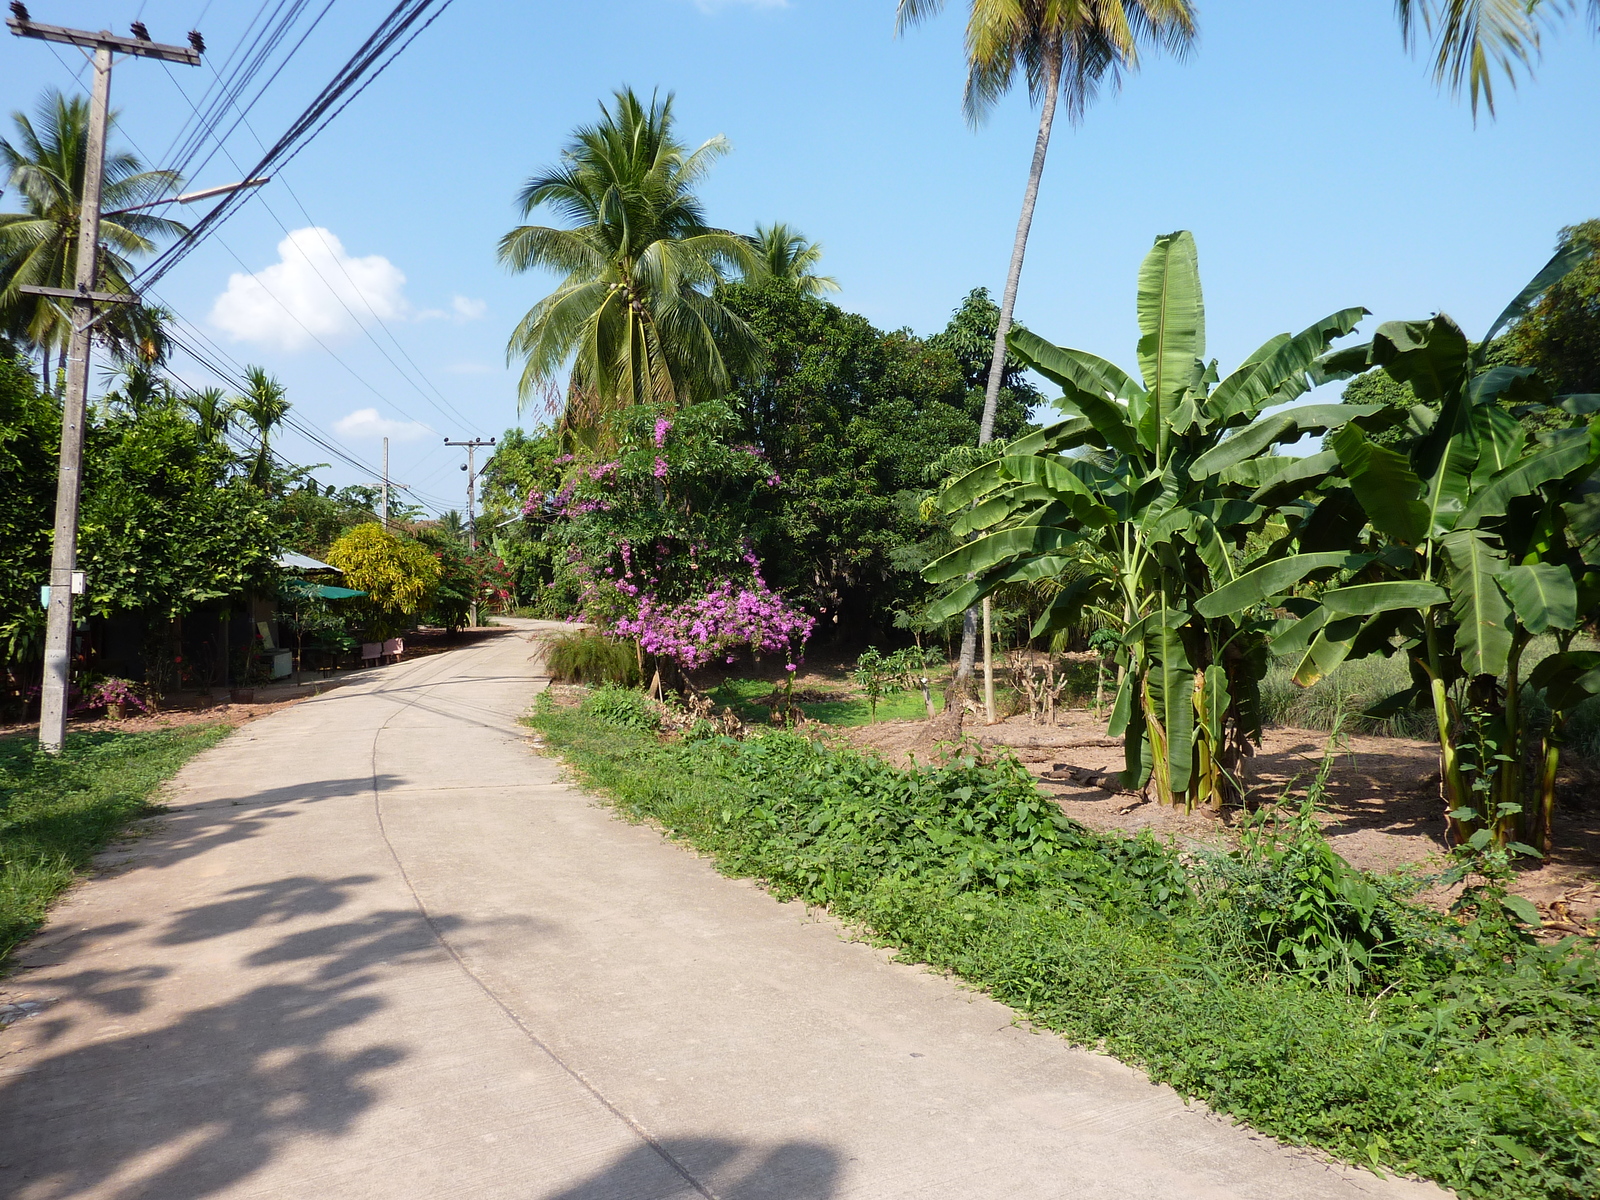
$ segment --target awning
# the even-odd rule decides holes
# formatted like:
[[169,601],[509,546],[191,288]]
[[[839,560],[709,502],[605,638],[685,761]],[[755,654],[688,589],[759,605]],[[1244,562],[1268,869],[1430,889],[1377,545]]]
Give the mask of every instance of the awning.
[[355,598],[367,595],[365,591],[357,590],[331,585],[319,584],[299,579],[289,579],[282,582],[284,590],[304,596],[329,600]]
[[284,569],[300,572],[323,571],[341,573],[340,569],[324,562],[296,552],[286,551],[277,556],[275,560],[277,566]]

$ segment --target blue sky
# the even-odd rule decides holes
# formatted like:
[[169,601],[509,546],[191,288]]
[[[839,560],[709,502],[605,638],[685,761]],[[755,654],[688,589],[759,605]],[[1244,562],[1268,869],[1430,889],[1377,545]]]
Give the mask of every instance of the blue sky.
[[[1019,91],[974,132],[961,115],[963,5],[896,40],[892,0],[615,0],[504,4],[459,0],[275,181],[159,285],[160,297],[238,362],[261,363],[287,383],[299,416],[374,465],[382,431],[392,432],[392,474],[437,507],[462,502],[461,457],[441,439],[494,435],[516,422],[515,375],[503,362],[507,334],[549,281],[506,274],[494,259],[497,239],[516,222],[515,190],[619,84],[676,91],[680,134],[694,143],[721,132],[734,146],[703,189],[711,219],[734,230],[783,219],[823,243],[844,304],[884,327],[934,332],[971,287],[1001,286],[1037,118]],[[1500,89],[1499,119],[1473,122],[1466,104],[1435,91],[1424,64],[1402,51],[1390,0],[1334,5],[1254,2],[1200,6],[1201,40],[1184,63],[1153,56],[1119,93],[1098,100],[1080,127],[1057,126],[1022,283],[1017,316],[1046,337],[1133,364],[1133,274],[1155,234],[1187,227],[1199,239],[1211,350],[1226,368],[1270,335],[1350,304],[1366,305],[1378,320],[1448,311],[1476,333],[1549,255],[1559,227],[1600,214],[1598,47],[1576,24],[1551,32],[1534,81]],[[251,132],[273,141],[391,6],[388,0],[339,0],[192,187],[230,182],[260,154]],[[30,0],[34,20],[123,31],[138,16],[157,40],[180,42],[198,20],[218,67],[238,42],[257,0]],[[159,163],[212,69],[120,63],[112,90],[127,141]],[[29,109],[45,86],[72,87],[83,61],[71,48],[0,38],[0,107]],[[283,452],[304,463],[327,457],[289,434]],[[343,464],[319,474],[327,483],[367,481]],[[199,384],[204,373],[180,359],[177,371]]]

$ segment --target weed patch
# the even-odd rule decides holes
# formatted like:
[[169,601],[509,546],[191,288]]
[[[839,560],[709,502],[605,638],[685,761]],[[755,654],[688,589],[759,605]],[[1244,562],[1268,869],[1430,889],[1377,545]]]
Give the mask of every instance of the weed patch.
[[1230,857],[1188,861],[1152,839],[1095,834],[1064,818],[1016,762],[959,761],[905,772],[856,752],[826,749],[789,733],[667,741],[599,713],[542,706],[531,720],[586,781],[632,818],[649,817],[714,858],[726,873],[760,879],[777,894],[822,904],[918,961],[954,971],[1041,1024],[1140,1066],[1159,1080],[1288,1142],[1314,1145],[1361,1164],[1430,1177],[1466,1196],[1527,1200],[1575,1200],[1600,1194],[1600,980],[1592,947],[1535,945],[1497,911],[1458,921],[1409,905],[1398,885],[1356,874],[1327,851],[1314,821],[1293,817]]
[[0,962],[43,921],[49,904],[129,821],[150,811],[150,794],[194,755],[221,740],[231,727],[211,725],[126,734],[110,732],[69,735],[60,758],[44,755],[33,740],[19,737],[0,740]]

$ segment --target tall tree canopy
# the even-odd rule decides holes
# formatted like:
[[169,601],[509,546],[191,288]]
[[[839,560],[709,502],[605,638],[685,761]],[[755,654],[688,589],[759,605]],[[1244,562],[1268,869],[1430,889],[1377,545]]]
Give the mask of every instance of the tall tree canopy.
[[646,103],[624,87],[596,123],[578,128],[558,164],[530,178],[517,198],[524,216],[547,206],[570,223],[568,228],[522,225],[502,237],[498,256],[512,271],[548,270],[562,277],[556,289],[533,306],[513,332],[507,358],[524,360],[519,393],[524,400],[548,387],[571,362],[567,420],[582,426],[634,403],[675,404],[725,393],[734,372],[750,369],[761,355],[758,340],[713,294],[718,282],[760,270],[750,239],[709,225],[694,189],[729,145],[720,135],[691,150],[673,134],[672,95]]
[[768,226],[758,224],[754,240],[760,268],[755,281],[764,278],[777,279],[791,284],[804,294],[814,296],[840,290],[837,281],[831,277],[815,274],[822,255],[822,245],[812,242],[789,225],[779,222]]
[[[15,140],[0,138],[0,175],[20,199],[22,212],[0,213],[0,330],[24,339],[41,353],[43,385],[50,390],[48,363],[53,348],[63,356],[70,333],[70,309],[51,299],[22,294],[21,285],[71,288],[74,283],[87,145],[88,100],[51,90],[40,101],[34,117],[14,112]],[[170,171],[146,170],[135,154],[125,152],[107,153],[104,166],[99,283],[102,290],[125,291],[134,272],[128,258],[153,251],[158,240],[186,232],[186,226],[150,213],[124,210],[177,187],[180,178]],[[147,347],[153,356],[152,333],[137,307],[115,311],[106,322],[107,339],[114,348],[129,352]]]

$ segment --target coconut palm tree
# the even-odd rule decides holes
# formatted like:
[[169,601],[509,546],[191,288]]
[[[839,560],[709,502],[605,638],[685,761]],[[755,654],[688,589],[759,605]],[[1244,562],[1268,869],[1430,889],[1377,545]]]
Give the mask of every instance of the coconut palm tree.
[[513,270],[547,269],[563,277],[555,290],[535,304],[512,333],[507,358],[525,360],[518,393],[523,400],[535,396],[571,363],[569,396],[588,396],[593,419],[636,403],[673,404],[726,392],[732,373],[753,366],[760,358],[760,342],[746,324],[712,295],[717,283],[758,269],[751,240],[708,225],[694,188],[729,147],[720,135],[691,151],[673,135],[672,95],[645,103],[624,87],[596,124],[579,127],[557,165],[530,177],[517,198],[524,216],[546,205],[570,223],[569,228],[521,225],[500,239],[499,259]]
[[831,277],[817,275],[814,270],[822,258],[822,245],[810,241],[797,231],[782,222],[767,226],[757,225],[754,241],[760,266],[754,278],[774,278],[790,283],[803,294],[813,296],[840,290],[837,281]]
[[[23,284],[70,288],[74,283],[87,142],[88,102],[81,96],[68,97],[53,89],[40,100],[34,117],[14,112],[15,140],[0,138],[0,178],[19,194],[23,212],[0,213],[0,326],[19,335],[41,353],[43,387],[51,391],[50,352],[59,350],[58,368],[63,367],[71,328],[70,305],[18,291]],[[127,256],[150,253],[159,239],[184,234],[186,225],[144,212],[121,211],[176,188],[181,179],[171,171],[147,170],[133,153],[108,153],[104,164],[99,285],[102,290],[125,292],[134,273]],[[105,340],[115,348],[125,348],[142,342],[136,313],[119,311],[107,318]]]
[[[965,39],[969,70],[963,105],[969,123],[977,125],[1011,87],[1019,70],[1025,77],[1031,99],[1040,104],[1040,120],[1000,310],[979,430],[979,445],[991,441],[996,407],[1005,369],[1006,347],[1025,250],[1058,104],[1064,100],[1069,120],[1079,120],[1103,83],[1117,84],[1124,73],[1137,67],[1140,43],[1159,45],[1180,56],[1186,53],[1196,33],[1194,10],[1188,0],[972,0]],[[897,0],[897,33],[942,11],[946,0]],[[966,613],[958,677],[963,687],[971,676],[975,657],[976,614]]]
[[[1518,68],[1528,68],[1540,45],[1539,20],[1575,6],[1553,0],[1395,0],[1402,33],[1408,49],[1415,46],[1419,24],[1433,40],[1433,71],[1435,84],[1446,85],[1457,95],[1467,84],[1473,115],[1477,114],[1480,95],[1491,116],[1495,113],[1491,74],[1497,66],[1514,84]],[[1590,0],[1588,8],[1596,32],[1600,34],[1600,0]]]
[[251,428],[256,444],[249,475],[250,482],[270,492],[271,480],[270,438],[274,429],[282,424],[291,406],[286,397],[286,389],[261,366],[249,366],[245,372],[246,390],[232,402],[241,423]]

